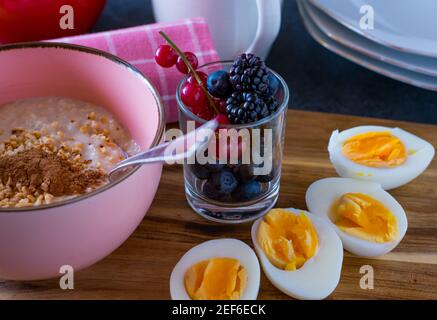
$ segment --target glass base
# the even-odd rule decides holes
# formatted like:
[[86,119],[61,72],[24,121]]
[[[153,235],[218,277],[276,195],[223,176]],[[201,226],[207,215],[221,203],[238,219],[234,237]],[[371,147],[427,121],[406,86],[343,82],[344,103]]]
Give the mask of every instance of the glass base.
[[193,210],[201,216],[209,220],[216,222],[230,224],[235,224],[249,222],[257,219],[263,216],[276,204],[279,194],[279,182],[269,188],[269,192],[261,198],[258,198],[253,201],[241,203],[226,203],[214,201],[193,192],[187,187],[187,183],[185,188],[187,201]]

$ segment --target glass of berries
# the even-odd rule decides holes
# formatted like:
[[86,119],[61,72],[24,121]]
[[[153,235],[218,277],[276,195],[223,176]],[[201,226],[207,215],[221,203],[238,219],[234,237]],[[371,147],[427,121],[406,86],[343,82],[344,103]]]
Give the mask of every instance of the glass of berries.
[[[243,53],[233,61],[221,61],[199,66],[194,54],[181,51],[166,35],[162,34],[169,44],[161,46],[157,51],[156,60],[163,67],[175,67],[186,75],[180,82],[176,94],[179,110],[179,125],[184,134],[212,119],[217,119],[219,126],[208,148],[199,151],[194,158],[186,160],[184,164],[184,175],[186,196],[189,204],[195,212],[210,220],[225,223],[240,223],[254,220],[268,212],[276,203],[279,192],[284,140],[286,112],[289,100],[289,90],[284,80],[275,72],[266,67],[265,63],[257,56]],[[159,52],[165,52],[161,57]]]

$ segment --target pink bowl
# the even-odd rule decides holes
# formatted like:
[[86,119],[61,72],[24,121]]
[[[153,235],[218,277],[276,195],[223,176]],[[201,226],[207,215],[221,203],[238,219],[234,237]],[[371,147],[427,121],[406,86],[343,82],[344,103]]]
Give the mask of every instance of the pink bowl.
[[[123,243],[137,227],[145,215],[154,197],[159,183],[162,170],[162,164],[152,164],[135,169],[125,177],[94,192],[65,202],[27,209],[18,208],[0,209],[0,279],[33,280],[59,276],[60,266],[69,265],[77,271],[93,264],[109,254]],[[161,143],[165,128],[165,118],[162,104],[158,94],[153,86],[137,69],[115,56],[93,49],[74,45],[54,43],[28,43],[0,47],[0,105],[18,99],[41,96],[62,96],[87,101],[108,109],[130,132],[132,137],[144,150]]]

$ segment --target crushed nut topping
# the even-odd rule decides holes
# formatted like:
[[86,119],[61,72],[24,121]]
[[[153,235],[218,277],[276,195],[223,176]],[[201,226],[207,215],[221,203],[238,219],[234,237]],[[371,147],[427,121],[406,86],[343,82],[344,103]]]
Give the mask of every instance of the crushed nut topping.
[[[27,207],[48,204],[77,196],[94,190],[108,183],[107,173],[116,163],[124,158],[123,148],[129,155],[139,151],[138,147],[125,130],[120,130],[119,124],[103,109],[88,103],[66,98],[50,97],[21,100],[0,107],[0,207]],[[58,116],[58,110],[62,110],[62,118]]]
[[48,204],[53,202],[54,197],[58,196],[83,194],[90,188],[97,187],[105,182],[106,175],[104,171],[98,168],[94,169],[87,168],[90,161],[83,159],[80,153],[80,148],[71,148],[62,143],[58,149],[54,143],[53,139],[39,134],[30,133],[21,128],[12,130],[11,138],[5,141],[0,148],[6,150],[0,157],[0,207],[22,207],[43,204]]

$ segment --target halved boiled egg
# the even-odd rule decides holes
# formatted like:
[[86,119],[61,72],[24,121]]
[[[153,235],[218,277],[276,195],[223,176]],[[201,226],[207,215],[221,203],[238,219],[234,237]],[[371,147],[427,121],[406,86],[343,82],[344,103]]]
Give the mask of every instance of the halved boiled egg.
[[265,274],[272,284],[286,294],[299,299],[324,299],[337,287],[340,277],[343,258],[343,249],[341,241],[329,224],[321,218],[306,211],[294,209],[273,209],[265,216],[254,223],[252,229],[252,240]]
[[410,133],[399,128],[392,128],[380,126],[359,126],[340,132],[336,130],[332,133],[328,147],[330,158],[338,174],[343,177],[352,178],[377,182],[386,190],[399,187],[411,181],[421,174],[427,167],[433,159],[435,152],[434,147],[426,141]]
[[308,209],[313,213],[324,218],[330,222],[341,239],[346,250],[356,255],[368,257],[378,256],[387,253],[395,248],[405,235],[408,224],[405,212],[399,203],[377,183],[345,178],[325,178],[312,183],[306,193],[306,201]]
[[253,250],[242,241],[234,239],[219,239],[207,241],[194,247],[185,254],[176,265],[170,277],[170,287],[171,299],[176,300],[255,300],[258,294],[260,283],[260,269],[258,260]]

